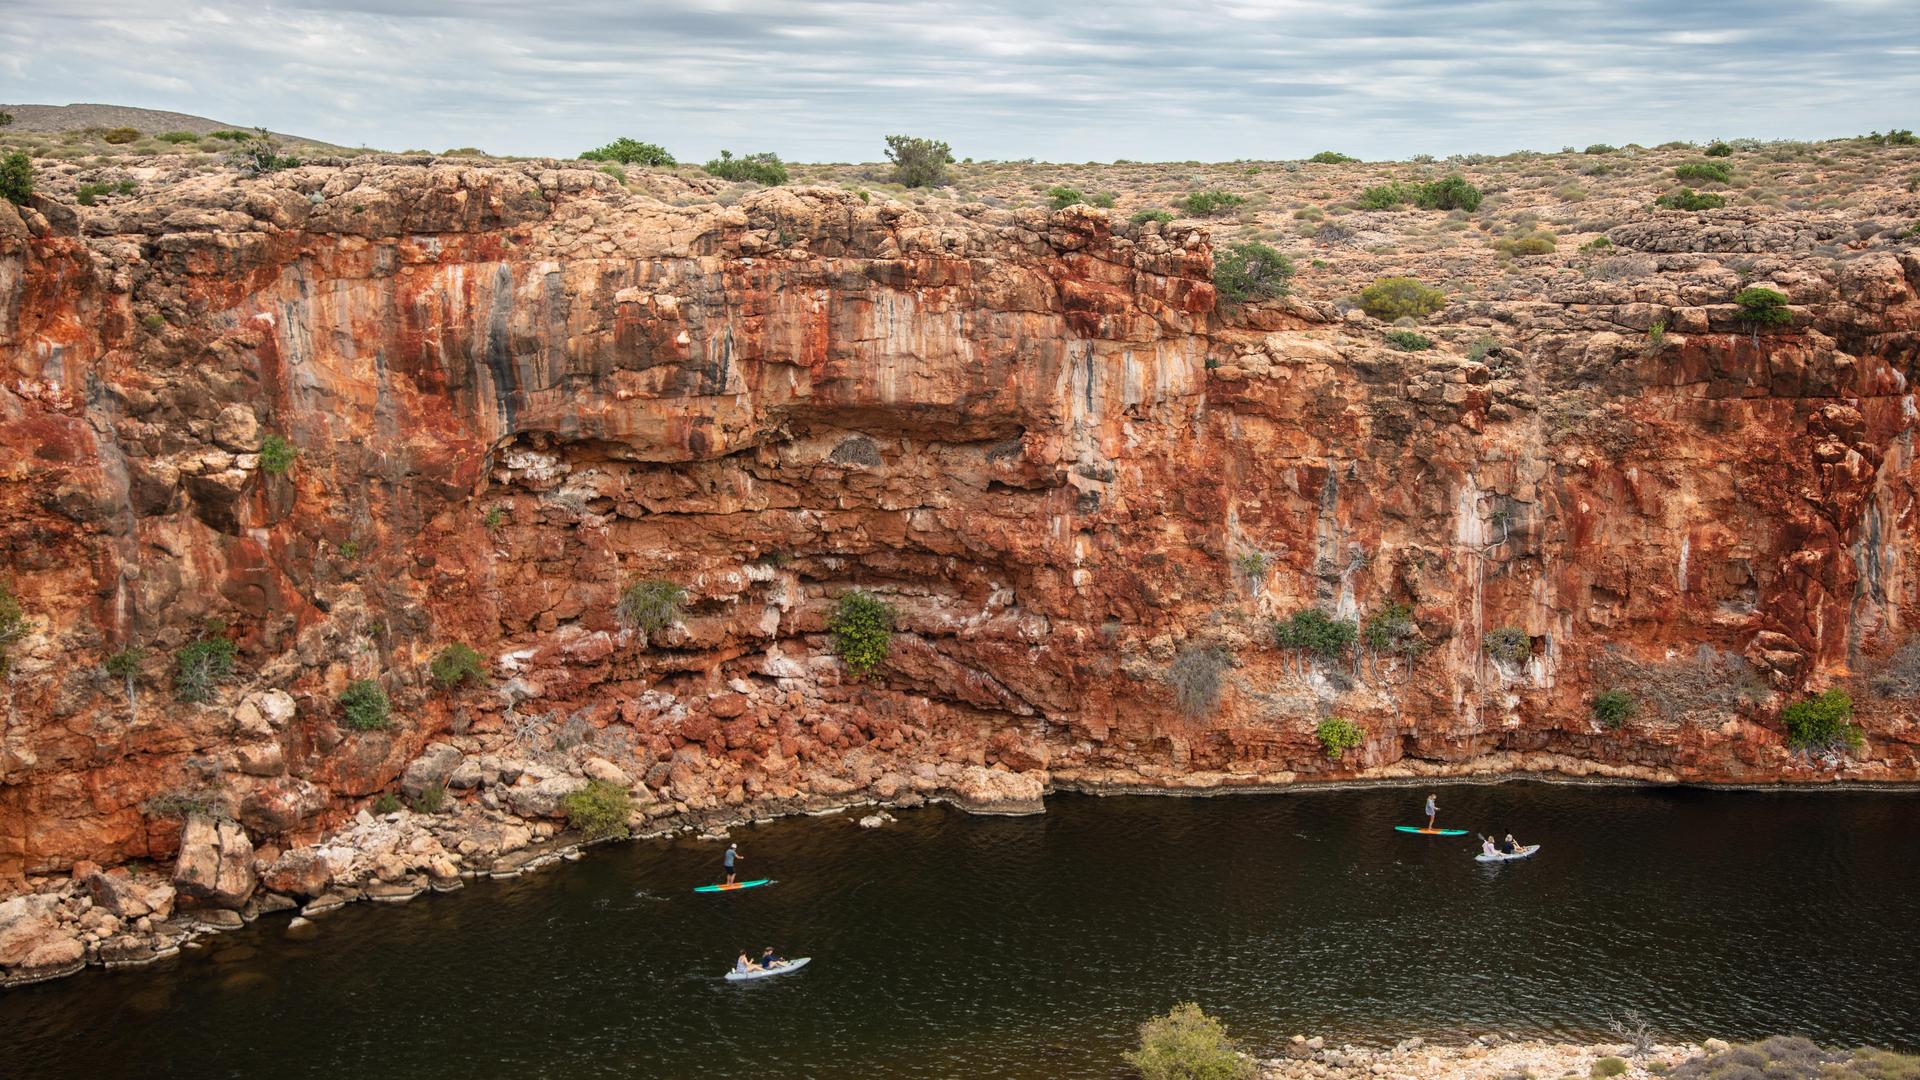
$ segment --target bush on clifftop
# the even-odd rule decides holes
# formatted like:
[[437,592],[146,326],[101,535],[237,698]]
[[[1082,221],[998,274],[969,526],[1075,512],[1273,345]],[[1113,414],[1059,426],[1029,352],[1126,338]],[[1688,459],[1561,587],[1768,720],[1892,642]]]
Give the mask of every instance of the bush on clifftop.
[[708,161],[704,167],[707,173],[723,179],[739,182],[752,182],[767,186],[777,186],[788,182],[789,171],[777,155],[771,152],[752,153],[735,159],[730,151],[722,149],[720,158]]
[[1690,162],[1675,167],[1674,174],[1676,179],[1690,181],[1728,183],[1731,179],[1731,168],[1726,162]]
[[584,788],[567,795],[561,800],[570,826],[583,834],[586,839],[625,838],[630,833],[628,821],[632,811],[630,794],[618,785],[602,780],[593,780]]
[[840,597],[828,622],[835,652],[852,671],[863,676],[872,672],[887,656],[896,613],[890,605],[879,597],[861,590],[851,590]]
[[1216,257],[1213,279],[1218,300],[1230,304],[1239,304],[1254,300],[1274,299],[1286,295],[1295,268],[1287,256],[1263,244],[1248,241],[1235,244]]
[[1216,191],[1202,191],[1191,194],[1179,204],[1189,214],[1199,217],[1214,217],[1241,206],[1248,202],[1245,197],[1226,192]]
[[1329,150],[1325,150],[1315,154],[1306,160],[1310,162],[1322,164],[1336,164],[1356,162],[1358,158]]
[[947,167],[954,159],[949,145],[944,141],[900,135],[890,135],[885,138],[887,158],[894,164],[892,180],[910,188],[941,186],[947,182]]
[[1251,1080],[1257,1074],[1254,1062],[1238,1053],[1224,1026],[1217,1020],[1206,1015],[1195,1002],[1176,1004],[1165,1016],[1157,1016],[1141,1025],[1139,1048],[1125,1055],[1127,1061],[1137,1069],[1145,1080]]
[[662,147],[656,144],[641,142],[628,137],[621,137],[601,147],[580,153],[579,157],[583,160],[619,163],[625,165],[660,166],[672,166],[676,164],[674,157]]
[[1782,711],[1781,718],[1787,730],[1789,744],[1796,749],[1815,751],[1837,750],[1842,748],[1857,749],[1864,743],[1861,728],[1851,722],[1852,704],[1850,696],[1842,690],[1834,689],[1791,705]]
[[25,151],[13,151],[0,157],[0,197],[18,205],[26,204],[33,191],[34,179],[31,159]]
[[1741,290],[1732,300],[1741,310],[1741,319],[1754,327],[1787,325],[1792,322],[1792,315],[1788,307],[1788,296],[1775,290],[1761,287],[1754,287]]
[[1408,317],[1424,317],[1440,310],[1446,303],[1445,294],[1440,289],[1428,286],[1411,277],[1390,277],[1377,280],[1359,293],[1357,300],[1361,308],[1370,316],[1389,322]]

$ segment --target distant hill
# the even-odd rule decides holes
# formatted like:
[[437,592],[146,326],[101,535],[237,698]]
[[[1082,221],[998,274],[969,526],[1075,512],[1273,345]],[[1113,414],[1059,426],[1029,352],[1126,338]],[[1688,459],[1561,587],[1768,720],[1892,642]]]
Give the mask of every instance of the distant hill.
[[[10,112],[15,118],[12,130],[22,132],[59,133],[91,128],[133,128],[147,135],[186,130],[198,135],[229,129],[251,130],[255,125],[224,122],[190,114],[109,104],[76,103],[62,106],[38,104],[0,104],[0,112]],[[283,132],[273,132],[279,138],[292,144],[339,149],[337,145]]]

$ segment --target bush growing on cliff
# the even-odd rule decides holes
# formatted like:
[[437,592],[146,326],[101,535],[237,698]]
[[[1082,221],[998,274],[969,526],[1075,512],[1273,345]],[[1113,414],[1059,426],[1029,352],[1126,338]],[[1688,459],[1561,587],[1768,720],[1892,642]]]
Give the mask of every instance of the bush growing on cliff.
[[1676,179],[1686,181],[1729,183],[1732,177],[1731,166],[1724,162],[1690,162],[1675,167],[1674,174]]
[[616,616],[622,623],[642,630],[650,635],[658,633],[677,622],[683,615],[687,589],[662,577],[635,582],[621,594],[616,606]]
[[786,183],[789,178],[789,171],[777,154],[770,152],[751,153],[736,159],[729,150],[722,150],[720,158],[708,161],[704,167],[707,173],[729,181],[758,183],[765,186],[776,186]]
[[34,189],[34,178],[31,158],[26,152],[15,150],[0,157],[0,196],[17,205],[26,204]]
[[1238,1052],[1224,1025],[1206,1014],[1194,1003],[1176,1004],[1165,1016],[1157,1016],[1141,1025],[1139,1049],[1125,1054],[1126,1060],[1147,1080],[1250,1080],[1257,1075],[1254,1062]]
[[660,145],[637,141],[629,137],[620,137],[605,145],[579,154],[581,160],[619,163],[624,165],[661,166],[674,166],[676,162],[673,156]]
[[860,590],[851,590],[839,598],[827,623],[835,652],[852,671],[863,677],[875,670],[888,654],[895,616],[892,606],[876,595]]
[[0,675],[5,675],[10,669],[12,646],[25,637],[30,627],[22,606],[6,584],[0,582]]
[[1364,742],[1364,730],[1349,720],[1335,717],[1322,720],[1317,727],[1317,735],[1330,760],[1339,761],[1345,752],[1361,746]]
[[1792,315],[1788,307],[1788,296],[1775,290],[1762,287],[1743,288],[1732,300],[1739,307],[1742,321],[1754,327],[1787,325],[1792,322]]
[[236,650],[234,643],[226,637],[216,634],[190,643],[176,651],[173,685],[176,698],[183,703],[204,703],[210,699],[216,685],[232,677]]
[[887,158],[894,164],[892,181],[910,188],[941,186],[947,183],[948,175],[947,167],[954,159],[949,145],[944,141],[900,135],[890,135],[885,137]]
[[1615,687],[1595,695],[1591,707],[1593,717],[1605,730],[1617,730],[1637,712],[1637,703],[1629,692]]
[[1377,652],[1413,659],[1423,654],[1430,647],[1421,635],[1410,604],[1394,603],[1374,610],[1367,618],[1361,630],[1362,639],[1368,648]]
[[1190,644],[1179,651],[1167,670],[1166,679],[1173,691],[1176,704],[1184,715],[1196,719],[1211,713],[1218,704],[1222,688],[1222,676],[1232,663],[1228,654],[1221,647]]
[[1273,637],[1276,647],[1307,652],[1325,659],[1337,659],[1350,649],[1357,637],[1358,629],[1352,621],[1335,619],[1315,608],[1302,608],[1284,621],[1276,621],[1273,625]]
[[1248,202],[1245,197],[1222,191],[1202,191],[1191,194],[1179,204],[1188,214],[1199,217],[1214,217],[1241,206]]
[[1306,160],[1312,163],[1325,164],[1336,164],[1356,162],[1358,158],[1333,151],[1325,150],[1315,154]]
[[1834,689],[1789,706],[1781,712],[1781,718],[1787,730],[1789,744],[1796,749],[1812,751],[1829,751],[1843,749],[1857,749],[1864,744],[1861,728],[1851,722],[1852,704],[1850,696],[1842,690]]
[[446,806],[447,798],[446,789],[440,785],[424,788],[409,808],[417,814],[437,814]]
[[1360,306],[1369,316],[1390,322],[1409,317],[1417,318],[1432,314],[1445,306],[1446,298],[1442,290],[1424,284],[1411,277],[1388,277],[1377,280],[1359,293],[1357,299]]
[[1689,211],[1697,211],[1721,208],[1725,206],[1725,197],[1717,194],[1697,192],[1686,186],[1674,191],[1656,198],[1654,205],[1659,208]]
[[1216,256],[1213,278],[1218,299],[1229,304],[1239,304],[1254,300],[1272,299],[1285,295],[1295,267],[1285,255],[1263,244],[1247,241],[1234,244],[1224,253]]
[[436,653],[429,666],[431,676],[445,689],[451,690],[464,682],[481,682],[485,680],[486,664],[480,653],[464,643],[456,642],[444,647]]
[[378,682],[372,679],[360,679],[352,682],[338,699],[347,725],[355,731],[377,730],[389,726],[390,706],[388,697]]
[[272,475],[283,475],[290,469],[298,453],[291,443],[278,433],[270,433],[264,439],[258,457],[260,468]]
[[1511,664],[1521,664],[1531,658],[1532,652],[1531,636],[1518,627],[1507,626],[1488,631],[1483,640],[1484,651],[1495,660]]
[[628,821],[632,808],[629,793],[619,786],[603,780],[592,780],[587,786],[564,797],[562,803],[568,818],[569,826],[581,832],[586,839],[623,838],[629,835]]

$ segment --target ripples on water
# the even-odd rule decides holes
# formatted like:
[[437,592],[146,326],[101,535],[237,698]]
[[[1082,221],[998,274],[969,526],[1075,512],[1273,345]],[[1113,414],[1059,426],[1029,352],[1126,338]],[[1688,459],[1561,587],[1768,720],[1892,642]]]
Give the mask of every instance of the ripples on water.
[[[735,831],[750,870],[780,884],[748,893],[696,897],[689,888],[712,878],[720,846],[687,842],[603,846],[577,865],[398,906],[360,905],[329,914],[298,936],[273,917],[159,968],[81,976],[0,996],[0,1073],[12,1077],[676,1077],[759,1066],[773,1075],[827,1078],[1112,1077],[1140,1019],[1180,1000],[1197,1000],[1260,1050],[1302,1031],[1361,1042],[1486,1032],[1590,1037],[1617,1011],[1638,1010],[1666,1037],[1803,1032],[1826,1041],[1920,1047],[1920,797],[1895,793],[1737,793],[1517,784],[1441,787],[1442,823],[1492,830],[1546,845],[1531,861],[1490,866],[1473,862],[1474,839],[1398,835],[1390,825],[1417,822],[1422,791],[1376,790],[1191,799],[1059,797],[1036,819],[974,818],[939,808],[901,814],[898,825],[861,831],[847,818],[800,819]],[[719,979],[740,947],[815,957],[807,971],[741,985]]]

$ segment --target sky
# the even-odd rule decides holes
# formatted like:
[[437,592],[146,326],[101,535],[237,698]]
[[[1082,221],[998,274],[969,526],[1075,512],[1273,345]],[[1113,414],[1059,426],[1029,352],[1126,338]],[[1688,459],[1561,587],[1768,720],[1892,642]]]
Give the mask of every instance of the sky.
[[701,0],[684,3],[596,0],[0,0],[0,103],[116,103],[185,112],[354,146],[567,156],[622,135],[662,144],[684,161],[769,149],[792,161],[877,161],[890,132],[944,138],[959,157],[1061,161],[1288,159],[1330,148],[1369,159],[1723,137],[1824,138],[1920,125],[1920,0],[1461,0],[1221,0],[1217,2],[1092,0]]

